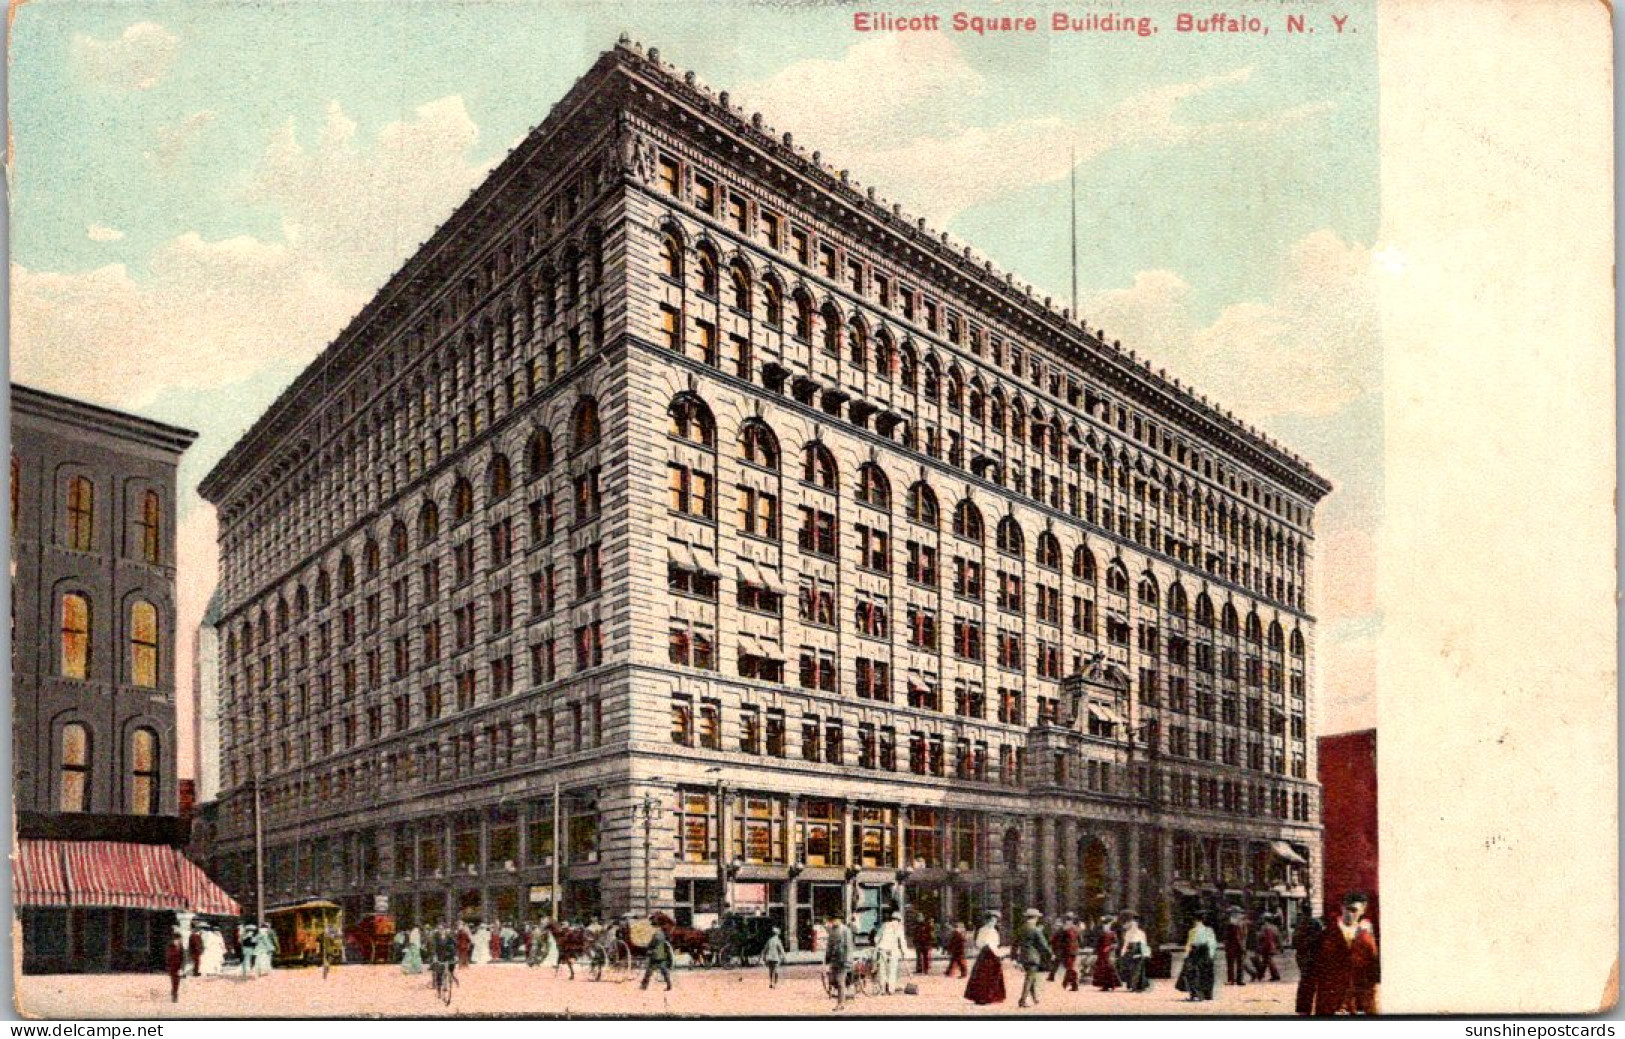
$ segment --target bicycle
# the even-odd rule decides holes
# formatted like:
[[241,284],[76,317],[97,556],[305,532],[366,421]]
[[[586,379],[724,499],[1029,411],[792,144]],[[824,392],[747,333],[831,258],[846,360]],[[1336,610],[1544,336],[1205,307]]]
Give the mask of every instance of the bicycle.
[[[848,967],[846,973],[846,987],[848,995],[867,995],[878,991],[878,981],[874,962],[866,957],[858,957]],[[836,999],[837,991],[830,970],[821,971],[820,977],[827,996]]]
[[459,984],[455,972],[455,964],[439,961],[435,961],[431,966],[431,982],[437,996],[444,1004],[449,1006],[452,1000],[452,989]]

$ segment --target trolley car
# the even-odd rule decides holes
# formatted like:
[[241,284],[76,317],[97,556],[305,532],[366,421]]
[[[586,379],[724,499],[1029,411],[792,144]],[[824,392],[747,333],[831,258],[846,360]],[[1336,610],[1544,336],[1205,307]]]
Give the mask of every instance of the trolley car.
[[343,932],[343,912],[341,907],[329,901],[314,899],[293,904],[271,908],[265,914],[266,923],[276,935],[278,951],[274,961],[278,964],[300,964],[313,965],[321,962],[321,937],[330,928]]

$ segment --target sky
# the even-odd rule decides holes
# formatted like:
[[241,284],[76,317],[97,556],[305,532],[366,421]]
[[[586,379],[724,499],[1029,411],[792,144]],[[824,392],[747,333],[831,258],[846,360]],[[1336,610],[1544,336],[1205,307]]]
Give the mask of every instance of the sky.
[[[183,775],[189,773],[191,646],[217,567],[214,514],[194,488],[243,431],[623,31],[870,186],[1058,301],[1070,296],[1068,215],[1071,177],[1077,177],[1079,308],[1084,320],[1302,454],[1336,486],[1317,513],[1312,612],[1318,616],[1318,731],[1329,733],[1375,725],[1375,640],[1382,620],[1374,592],[1374,540],[1381,518],[1381,376],[1372,277],[1377,226],[1376,31],[1371,0],[1350,4],[1342,33],[1307,6],[1314,34],[1286,34],[1283,6],[1258,5],[1271,33],[1177,33],[1175,6],[1151,0],[1133,8],[1158,20],[1155,35],[1047,32],[1050,7],[986,4],[991,13],[1033,13],[1042,29],[1031,34],[857,33],[851,4],[806,2],[376,3],[187,4],[36,0],[16,10],[11,54],[12,380],[188,427],[202,434],[180,465],[178,613]],[[1116,0],[1056,5],[1073,14],[1131,11]],[[901,3],[889,12],[952,14],[953,6]]]

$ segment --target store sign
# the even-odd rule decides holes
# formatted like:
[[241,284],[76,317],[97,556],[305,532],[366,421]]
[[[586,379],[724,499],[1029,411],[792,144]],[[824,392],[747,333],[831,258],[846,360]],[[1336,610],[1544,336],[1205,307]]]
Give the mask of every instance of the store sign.
[[529,903],[534,904],[547,904],[552,902],[552,885],[530,885],[529,890]]

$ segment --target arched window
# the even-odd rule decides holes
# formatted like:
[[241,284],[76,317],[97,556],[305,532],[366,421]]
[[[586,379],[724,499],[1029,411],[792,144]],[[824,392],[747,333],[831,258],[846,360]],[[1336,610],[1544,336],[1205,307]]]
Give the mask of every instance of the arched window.
[[827,490],[837,490],[838,471],[833,456],[825,446],[816,442],[806,445],[803,455],[803,479]]
[[718,260],[712,249],[707,245],[702,244],[697,251],[697,261],[701,294],[714,298],[719,295],[720,282]]
[[403,560],[409,551],[409,537],[406,524],[397,518],[393,523],[391,531],[392,561],[397,563]]
[[1295,628],[1291,634],[1290,645],[1291,651],[1294,656],[1299,657],[1304,656],[1305,650],[1305,645],[1304,638],[1300,629]]
[[1263,631],[1260,619],[1256,611],[1250,611],[1246,621],[1246,638],[1253,643],[1261,643],[1263,639]]
[[1086,546],[1080,545],[1075,549],[1073,563],[1073,576],[1078,579],[1092,583],[1097,580],[1097,567],[1094,555]]
[[1019,523],[1011,516],[1007,515],[1001,518],[997,528],[996,537],[997,546],[1000,551],[1009,555],[1018,556],[1022,554],[1024,549],[1024,536]]
[[682,244],[677,235],[668,230],[662,237],[661,250],[661,265],[662,273],[667,277],[677,280],[682,279],[683,269],[683,249]]
[[156,815],[159,811],[160,790],[159,767],[159,745],[156,733],[149,728],[141,727],[134,730],[131,736],[130,761],[130,813],[134,815]]
[[910,519],[922,525],[935,529],[939,526],[939,508],[937,498],[928,484],[921,480],[911,486],[908,493],[907,512]]
[[160,563],[161,546],[162,504],[158,491],[148,490],[141,495],[141,512],[138,522],[140,537],[141,559],[150,564]]
[[879,466],[872,462],[864,464],[860,470],[857,497],[860,502],[882,509],[890,509],[890,492],[889,481]]
[[90,765],[91,757],[91,743],[89,730],[83,723],[71,722],[61,728],[60,745],[58,807],[61,812],[81,813],[89,811],[91,779]]
[[1040,535],[1037,542],[1036,561],[1039,566],[1055,571],[1059,571],[1061,567],[1061,551],[1059,541],[1051,531],[1045,530]]
[[490,463],[487,478],[489,500],[493,502],[505,499],[512,490],[511,468],[508,458],[502,454],[496,454]]
[[1196,600],[1195,616],[1196,622],[1201,626],[1212,629],[1214,623],[1214,612],[1211,600],[1206,592],[1201,592]]
[[812,300],[803,292],[798,291],[794,296],[795,316],[794,335],[805,341],[810,341],[812,329],[813,307]]
[[68,548],[77,551],[91,551],[93,542],[94,512],[94,490],[92,482],[85,476],[72,476],[68,483]]
[[319,570],[316,585],[316,596],[318,609],[327,606],[331,599],[331,585],[329,576],[325,570]]
[[369,537],[364,545],[363,558],[364,572],[369,577],[375,576],[379,571],[381,563],[381,554],[377,541]]
[[1279,651],[1285,648],[1285,638],[1284,631],[1277,619],[1271,623],[1269,630],[1268,639],[1269,647],[1273,650]]
[[338,573],[339,592],[341,595],[350,593],[354,588],[355,582],[354,565],[352,559],[347,554],[341,557]]
[[553,465],[553,456],[550,432],[545,429],[539,429],[533,432],[526,445],[526,464],[527,474],[531,479],[545,474]]
[[734,262],[730,268],[730,278],[732,290],[732,308],[749,315],[751,308],[751,284],[749,271],[741,262]]
[[848,358],[851,366],[861,369],[867,366],[868,360],[868,338],[866,329],[860,321],[854,320],[850,325],[848,336]]
[[1152,606],[1157,606],[1160,602],[1160,594],[1158,584],[1153,574],[1148,571],[1142,574],[1138,586],[1138,598],[1141,603]]
[[289,623],[289,611],[287,601],[279,595],[276,607],[276,621],[277,625],[276,630],[279,635],[286,633]]
[[1021,853],[1021,835],[1019,829],[1015,827],[1010,827],[1005,831],[1002,841],[1003,864],[1006,870],[1019,869]]
[[1018,399],[1011,407],[1010,416],[1010,435],[1019,439],[1026,435],[1026,416],[1024,407]]
[[957,369],[950,369],[947,377],[946,404],[950,410],[957,413],[963,411],[964,399],[964,385],[962,377]]
[[1127,572],[1120,561],[1114,561],[1108,569],[1107,584],[1109,591],[1119,594],[1126,595],[1129,590],[1129,580]]
[[984,537],[984,530],[981,512],[969,498],[960,501],[956,507],[953,523],[953,531],[955,535],[980,543]]
[[571,423],[573,432],[573,450],[579,451],[598,442],[600,434],[598,408],[595,398],[585,397],[576,406]]
[[63,677],[83,680],[90,678],[90,658],[91,612],[88,598],[80,593],[71,592],[63,595],[61,617],[61,673]]
[[741,446],[743,459],[752,464],[775,469],[779,466],[779,450],[777,440],[771,429],[763,422],[757,420],[748,422],[741,431]]
[[453,522],[460,522],[472,514],[474,507],[474,497],[472,484],[467,478],[460,476],[454,485],[453,494]]
[[[426,545],[436,540],[439,532],[439,517],[438,508],[435,502],[431,500],[425,500],[421,506],[418,519],[420,543]],[[325,584],[325,573],[321,577]]]
[[967,411],[969,418],[978,424],[983,423],[985,410],[985,395],[980,384],[974,381],[970,385],[968,392]]
[[938,364],[933,357],[927,357],[923,366],[923,376],[921,390],[922,396],[931,401],[935,402],[940,399],[940,376]]
[[840,314],[832,304],[826,304],[821,313],[822,325],[822,346],[826,355],[839,358],[840,354],[841,340],[841,323]]
[[1221,627],[1224,634],[1234,635],[1238,633],[1239,627],[1239,616],[1232,603],[1226,602],[1221,615]]
[[895,350],[890,335],[883,330],[876,338],[874,356],[874,372],[883,379],[890,379],[892,375],[895,361]]
[[916,390],[917,380],[917,363],[913,351],[905,345],[900,355],[899,369],[901,383],[904,389],[911,391]]
[[764,311],[764,319],[769,326],[775,328],[781,328],[783,323],[783,291],[774,279],[765,279],[763,285]]
[[302,620],[309,614],[310,596],[307,588],[302,584],[297,587],[295,595],[295,606],[296,616]]
[[714,446],[714,422],[708,407],[696,397],[684,394],[674,399],[668,410],[670,421],[670,435],[707,447]]
[[1176,581],[1171,587],[1168,594],[1167,605],[1170,612],[1179,617],[1185,617],[1188,613],[1188,602],[1186,593],[1182,585]]

